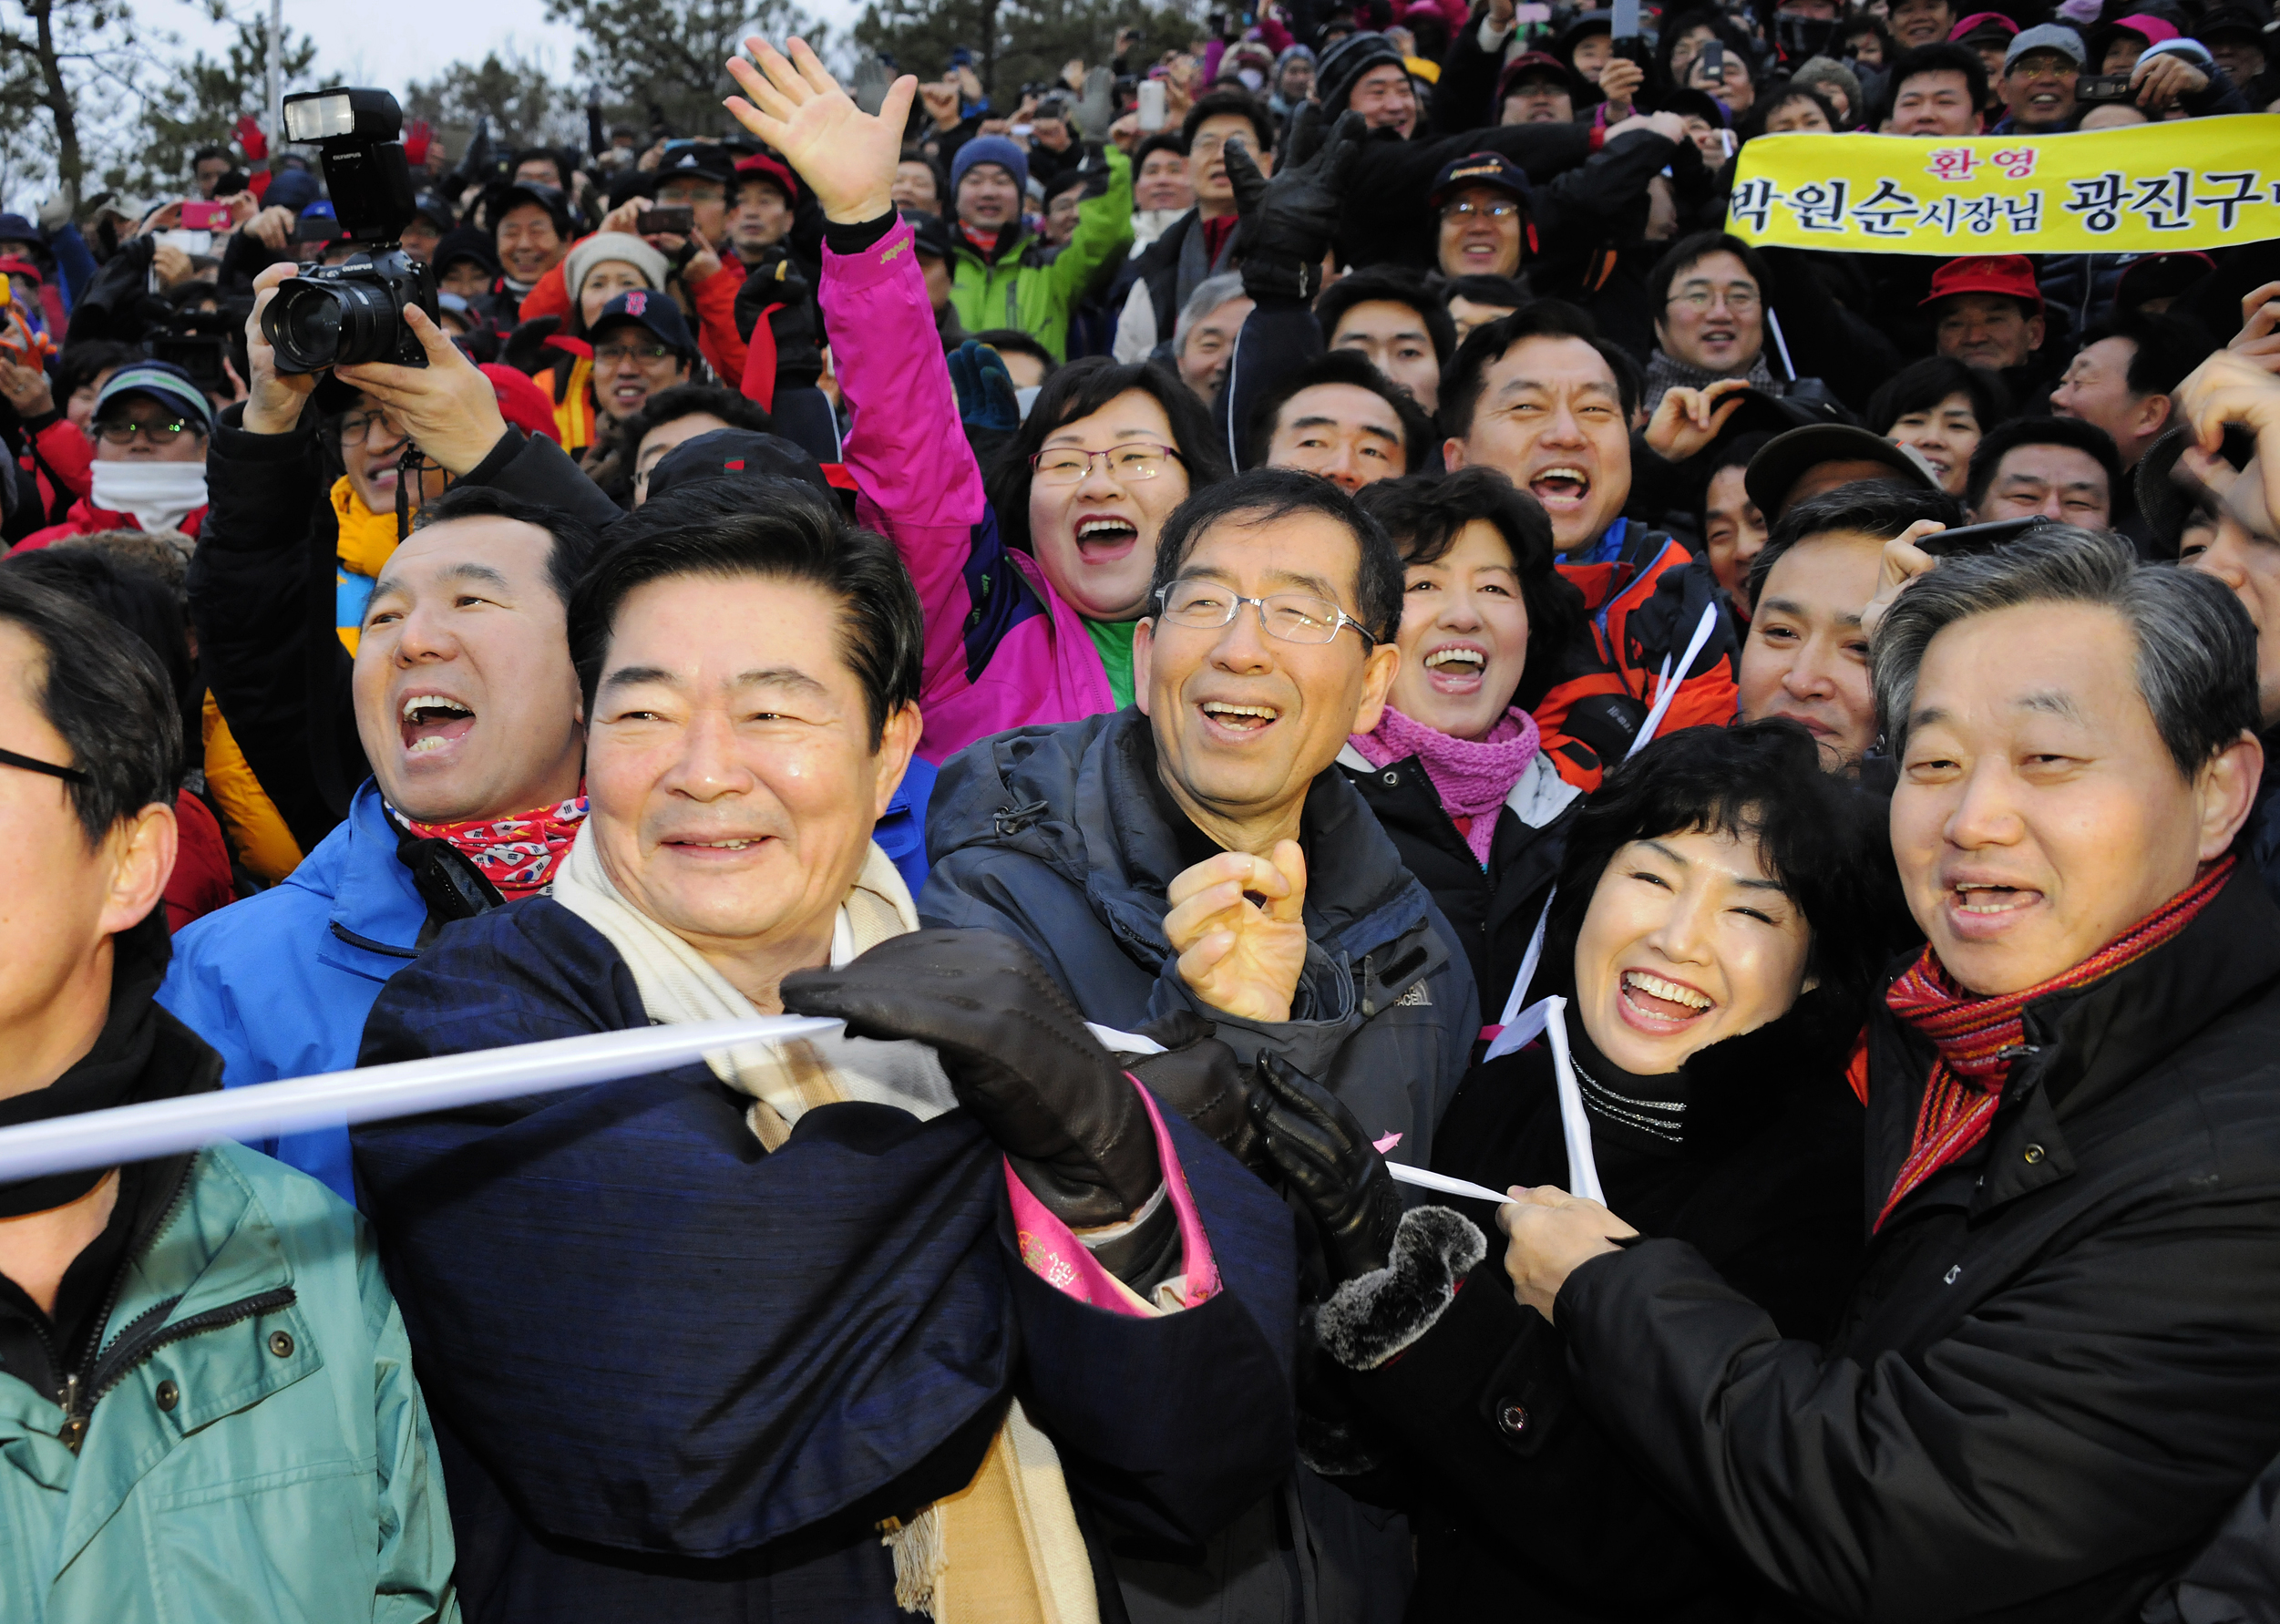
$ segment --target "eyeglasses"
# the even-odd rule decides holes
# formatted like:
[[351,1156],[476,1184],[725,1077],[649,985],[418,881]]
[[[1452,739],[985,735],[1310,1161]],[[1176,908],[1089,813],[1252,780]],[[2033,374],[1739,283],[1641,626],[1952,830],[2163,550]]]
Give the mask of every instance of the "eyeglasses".
[[1668,303],[1677,305],[1681,304],[1697,313],[1707,313],[1721,296],[1727,308],[1737,314],[1745,313],[1757,308],[1761,299],[1757,291],[1742,288],[1718,290],[1696,288],[1673,295]]
[[158,423],[141,423],[131,420],[115,419],[97,424],[96,433],[102,441],[117,446],[130,445],[139,434],[155,446],[169,446],[192,426],[187,419],[178,418]]
[[92,784],[92,776],[81,768],[48,763],[5,749],[0,749],[0,764],[46,775],[74,783]]
[[359,447],[367,443],[375,427],[400,437],[402,431],[382,412],[370,412],[343,416],[339,422],[338,429],[341,444],[344,447]]
[[677,354],[672,347],[662,344],[652,344],[644,345],[629,345],[616,344],[597,346],[592,354],[595,362],[620,365],[630,361],[653,363],[673,358]]
[[1298,644],[1320,645],[1332,642],[1341,628],[1351,626],[1373,647],[1379,640],[1333,602],[1307,594],[1276,594],[1262,598],[1247,597],[1209,580],[1180,580],[1156,592],[1166,622],[1188,629],[1217,630],[1229,625],[1243,604],[1256,604],[1263,631],[1279,640]]
[[1157,444],[1133,442],[1114,446],[1104,451],[1091,452],[1076,447],[1056,447],[1033,455],[1029,462],[1037,481],[1051,486],[1076,485],[1087,477],[1094,458],[1102,459],[1112,479],[1127,484],[1156,478],[1167,459],[1179,460],[1179,453],[1173,447]]
[[1442,210],[1442,219],[1464,221],[1483,218],[1501,221],[1521,213],[1519,203],[1513,201],[1503,201],[1483,205],[1468,200],[1453,202]]

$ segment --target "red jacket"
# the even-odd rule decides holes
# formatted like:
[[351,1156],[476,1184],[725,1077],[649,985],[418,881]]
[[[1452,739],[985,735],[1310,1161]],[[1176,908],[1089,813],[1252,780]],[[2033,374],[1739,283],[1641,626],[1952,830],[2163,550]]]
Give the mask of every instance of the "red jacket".
[[92,487],[93,446],[86,433],[59,414],[32,437],[31,448],[20,460],[20,466],[36,478],[44,514],[54,512],[58,499],[57,481],[71,499],[87,498]]
[[[65,538],[118,529],[139,530],[141,527],[131,514],[96,509],[88,497],[76,501],[63,522],[40,529],[15,544],[15,552],[42,548]],[[179,527],[184,535],[195,540],[209,508],[205,504],[189,511]]]
[[[1587,789],[1596,787],[1601,768],[1619,763],[1653,704],[1665,660],[1675,666],[1707,612],[1714,616],[1710,633],[1688,668],[1657,735],[1692,725],[1725,725],[1735,714],[1737,695],[1731,663],[1739,642],[1730,608],[1708,567],[1667,536],[1625,519],[1591,548],[1572,552],[1557,567],[1582,591],[1591,620],[1571,645],[1556,679],[1540,702],[1529,707],[1566,780]],[[1583,750],[1562,749],[1561,735],[1586,746]]]
[[193,920],[229,904],[233,899],[230,856],[218,819],[197,795],[184,789],[176,798],[176,813],[179,833],[176,864],[162,894],[169,931],[178,931]]

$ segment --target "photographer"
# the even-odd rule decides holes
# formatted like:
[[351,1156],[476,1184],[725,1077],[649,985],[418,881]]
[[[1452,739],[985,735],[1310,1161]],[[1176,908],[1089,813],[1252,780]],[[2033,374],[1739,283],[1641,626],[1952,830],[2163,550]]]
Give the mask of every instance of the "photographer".
[[334,632],[339,574],[349,551],[375,573],[415,513],[444,484],[487,486],[600,527],[618,510],[552,441],[508,427],[494,386],[416,307],[403,317],[426,355],[424,368],[377,364],[337,368],[321,388],[317,374],[281,374],[262,324],[262,313],[296,270],[279,266],[262,272],[247,329],[250,398],[223,413],[208,452],[209,484],[219,498],[190,567],[190,607],[211,688],[253,768],[305,851],[345,816],[351,791],[368,773],[348,700],[349,652]]

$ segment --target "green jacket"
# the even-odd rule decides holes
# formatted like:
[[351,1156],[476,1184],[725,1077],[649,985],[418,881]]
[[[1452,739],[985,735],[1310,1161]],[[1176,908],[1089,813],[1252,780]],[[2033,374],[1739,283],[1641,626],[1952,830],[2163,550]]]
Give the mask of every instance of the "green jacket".
[[1069,243],[1055,255],[1032,233],[1026,233],[987,262],[952,224],[955,259],[951,302],[960,322],[970,332],[1012,327],[1032,335],[1059,360],[1065,360],[1070,313],[1106,269],[1121,263],[1132,242],[1133,185],[1130,159],[1114,145],[1104,149],[1111,180],[1105,192],[1080,203],[1078,226]]
[[77,1454],[57,1437],[63,1416],[53,1396],[0,1372],[0,1617],[12,1624],[456,1624],[455,1547],[427,1415],[411,1369],[406,1337],[363,1219],[318,1182],[252,1150],[225,1143],[199,1155],[157,1237],[128,1264],[103,1336],[126,1366],[98,1393]]

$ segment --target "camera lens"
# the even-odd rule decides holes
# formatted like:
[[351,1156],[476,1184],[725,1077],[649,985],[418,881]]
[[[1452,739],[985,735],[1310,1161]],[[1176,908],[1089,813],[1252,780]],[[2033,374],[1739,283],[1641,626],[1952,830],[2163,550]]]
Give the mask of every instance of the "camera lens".
[[275,352],[281,371],[306,374],[332,366],[396,359],[400,321],[395,300],[376,270],[353,265],[338,279],[305,276],[283,283],[263,314],[263,332]]

